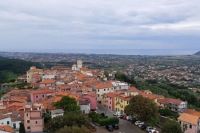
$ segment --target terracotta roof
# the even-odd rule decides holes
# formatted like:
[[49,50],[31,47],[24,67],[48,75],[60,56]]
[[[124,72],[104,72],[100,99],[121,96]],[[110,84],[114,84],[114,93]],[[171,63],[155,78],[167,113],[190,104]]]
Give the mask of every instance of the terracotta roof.
[[26,104],[25,103],[15,102],[10,104],[9,103],[8,108],[14,106],[18,107],[22,107]]
[[197,116],[185,113],[181,113],[178,119],[180,121],[186,122],[194,125],[197,125],[199,120],[199,117]]
[[44,79],[41,83],[40,81],[40,84],[51,84],[55,83],[55,80],[47,79],[45,81]]
[[162,99],[164,98],[164,97],[160,95],[153,94],[144,92],[140,92],[139,94],[146,98],[148,98],[148,99],[152,100],[159,99],[157,100]]
[[49,89],[37,89],[39,90],[35,90],[30,93],[34,94],[43,94],[54,93],[54,91]]
[[162,104],[174,104],[178,105],[182,103],[180,102],[184,102],[182,100],[178,99],[169,98],[165,98],[163,99],[159,99],[158,102]]
[[112,98],[117,96],[119,94],[115,92],[111,92],[106,94],[107,97],[111,97]]
[[131,96],[120,95],[117,97],[125,101],[131,101],[129,100],[133,97]]
[[7,118],[9,118],[9,116],[7,115],[0,115],[0,120]]
[[193,115],[200,117],[200,112],[192,109],[187,109],[183,112],[185,113]]
[[14,133],[14,131],[12,127],[5,125],[0,125],[0,131],[6,131],[4,132]]
[[129,90],[133,92],[137,92],[140,93],[141,91],[137,89],[138,88],[131,86],[133,87],[129,87]]
[[112,82],[110,81],[106,81],[108,82],[101,82],[95,85],[95,88],[98,89],[112,88],[113,86],[112,87]]

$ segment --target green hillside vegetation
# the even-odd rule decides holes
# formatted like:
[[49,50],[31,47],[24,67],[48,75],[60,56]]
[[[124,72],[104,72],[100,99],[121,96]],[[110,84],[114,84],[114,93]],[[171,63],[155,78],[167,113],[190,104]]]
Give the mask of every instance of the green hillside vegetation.
[[0,84],[3,83],[8,82],[12,82],[16,80],[14,79],[18,78],[16,77],[22,74],[25,74],[28,69],[32,66],[34,65],[38,67],[39,67],[41,66],[37,63],[29,62],[21,60],[15,59],[10,59],[2,57],[0,57]]
[[166,97],[168,97],[180,99],[186,101],[188,101],[189,105],[189,107],[194,108],[200,110],[200,95],[199,93],[195,93],[190,90],[186,87],[184,86],[180,86],[166,82],[162,81],[152,80],[142,80],[144,81],[138,80],[134,80],[134,77],[132,76],[130,77],[124,74],[119,74],[117,73],[115,77],[118,80],[127,82],[132,85],[137,87],[138,89],[143,90],[149,90],[156,94],[162,95]]

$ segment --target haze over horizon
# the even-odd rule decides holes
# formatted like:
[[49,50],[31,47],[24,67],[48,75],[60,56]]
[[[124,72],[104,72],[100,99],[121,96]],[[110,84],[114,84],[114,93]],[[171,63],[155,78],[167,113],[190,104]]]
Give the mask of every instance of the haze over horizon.
[[59,0],[38,0],[37,2],[33,0],[8,0],[0,2],[0,45],[1,51],[30,52],[50,52],[83,53],[94,53],[119,54],[166,55],[182,55],[193,54],[200,50],[200,5],[198,0],[175,0],[171,1],[167,0],[153,0],[149,1],[143,0],[108,0],[75,0],[71,1]]

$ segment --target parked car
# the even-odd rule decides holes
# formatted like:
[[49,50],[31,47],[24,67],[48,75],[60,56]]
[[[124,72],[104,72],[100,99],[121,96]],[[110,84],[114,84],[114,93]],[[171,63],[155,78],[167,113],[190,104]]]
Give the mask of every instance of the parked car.
[[148,133],[159,133],[159,131],[153,129],[154,130],[152,130]]
[[110,132],[113,132],[113,126],[112,125],[108,125],[107,127],[106,125],[106,129]]
[[144,130],[148,127],[146,126],[148,125],[145,124],[141,125],[140,129],[141,128],[143,130]]
[[115,129],[119,129],[119,125],[117,124],[111,126]]
[[117,117],[122,119],[124,116],[121,112],[115,112],[113,115]]
[[132,116],[126,116],[126,120],[131,121],[132,121],[133,117],[132,119]]
[[140,128],[146,124],[143,123],[141,123],[137,125],[139,128]]
[[135,123],[136,126],[141,125],[145,124],[143,123],[145,122],[137,121]]
[[146,130],[148,133],[152,131],[152,130],[156,130],[156,128],[149,126],[146,128]]
[[121,112],[116,112],[112,115],[116,116],[121,115]]
[[131,121],[132,124],[135,124],[136,121],[139,121],[135,118],[134,117]]

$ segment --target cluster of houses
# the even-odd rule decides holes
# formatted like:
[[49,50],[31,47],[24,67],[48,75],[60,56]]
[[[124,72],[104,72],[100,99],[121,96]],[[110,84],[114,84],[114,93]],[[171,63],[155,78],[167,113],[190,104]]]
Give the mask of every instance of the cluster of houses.
[[[111,111],[124,113],[124,108],[128,105],[130,100],[133,96],[140,95],[154,101],[160,108],[168,108],[176,112],[180,113],[179,120],[182,126],[183,130],[187,133],[194,133],[192,131],[199,131],[200,113],[193,111],[187,109],[187,102],[179,100],[180,99],[167,98],[163,96],[154,94],[148,90],[141,91],[134,87],[130,87],[127,83],[122,82],[113,80],[106,80],[103,72],[99,70],[92,70],[82,66],[82,60],[78,60],[77,63],[72,66],[72,68],[68,68],[60,66],[54,67],[50,69],[39,69],[35,67],[31,67],[26,76],[26,82],[33,86],[29,89],[24,90],[14,89],[2,96],[0,103],[0,132],[7,133],[18,132],[21,123],[23,123],[26,131],[31,133],[38,132],[42,132],[44,128],[44,124],[43,113],[49,110],[52,118],[59,116],[63,116],[64,112],[62,109],[56,109],[52,104],[61,100],[63,96],[67,96],[71,97],[75,99],[79,105],[82,112],[86,114],[92,111],[96,111],[97,107],[97,103],[104,105],[107,109]],[[197,118],[198,117],[197,121],[193,121],[193,117]],[[189,119],[187,119],[191,116],[194,116]]]

